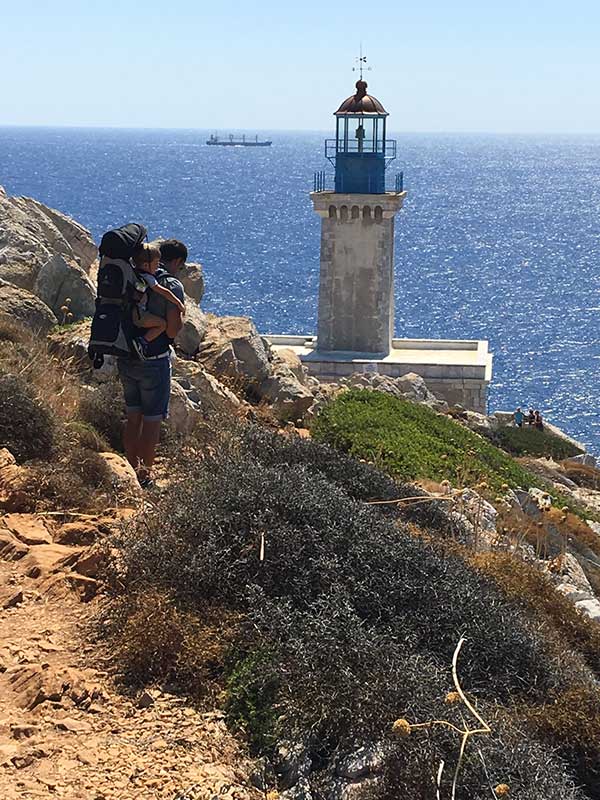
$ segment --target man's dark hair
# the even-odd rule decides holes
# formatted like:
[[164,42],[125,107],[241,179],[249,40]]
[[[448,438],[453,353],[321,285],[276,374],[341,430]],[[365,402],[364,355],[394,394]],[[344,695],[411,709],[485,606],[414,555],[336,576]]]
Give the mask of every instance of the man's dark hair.
[[159,247],[161,255],[161,260],[168,263],[176,259],[181,258],[185,261],[188,256],[188,251],[186,246],[181,242],[175,239],[169,239],[160,243]]

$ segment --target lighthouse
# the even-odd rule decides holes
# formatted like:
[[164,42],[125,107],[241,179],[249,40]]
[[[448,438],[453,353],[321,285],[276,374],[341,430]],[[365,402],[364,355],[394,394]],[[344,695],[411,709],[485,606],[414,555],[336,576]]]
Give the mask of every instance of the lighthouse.
[[[397,155],[396,141],[387,138],[388,113],[380,101],[368,93],[368,87],[361,74],[354,93],[342,102],[335,113],[335,138],[325,140],[325,155],[334,169],[333,181],[322,172],[315,173],[311,202],[321,221],[320,248],[320,271],[316,335],[267,335],[268,340],[276,351],[291,351],[301,362],[307,373],[323,383],[346,381],[357,374],[370,373],[393,379],[416,373],[425,380],[430,390],[440,399],[482,413],[486,410],[488,389],[492,376],[492,355],[485,340],[443,340],[394,338],[394,221],[406,197],[401,173],[390,179],[388,167]],[[410,268],[400,253],[399,262],[409,272]]]
[[387,112],[380,101],[369,94],[367,84],[362,78],[356,82],[355,93],[343,101],[335,113],[336,123],[336,138],[325,140],[325,155],[335,169],[334,191],[323,191],[320,185],[311,195],[314,209],[321,219],[320,275],[317,332],[317,350],[323,352],[346,352],[385,355],[391,352],[394,322],[394,221],[406,195],[399,180],[391,191],[386,191],[386,171],[389,164],[396,156],[396,141],[387,139]]

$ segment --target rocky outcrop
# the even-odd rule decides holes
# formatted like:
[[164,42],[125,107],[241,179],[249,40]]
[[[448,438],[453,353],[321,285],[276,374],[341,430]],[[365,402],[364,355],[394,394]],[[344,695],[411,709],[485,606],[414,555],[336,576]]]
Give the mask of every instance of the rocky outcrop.
[[206,317],[207,330],[198,355],[198,361],[213,374],[239,380],[245,385],[252,384],[257,385],[270,375],[269,355],[264,343],[252,321],[245,317],[217,317],[209,313]]
[[203,415],[226,414],[237,412],[243,406],[247,405],[242,401],[228,388],[219,382],[217,378],[208,372],[199,364],[195,362],[176,358],[173,363],[173,372],[175,379],[184,390],[191,401],[197,403],[202,409]]
[[97,256],[97,250],[90,233],[84,227],[60,212],[50,208],[35,200],[25,197],[10,197],[0,186],[0,278],[9,279],[22,288],[33,289],[39,268],[55,255],[61,255],[65,260],[77,263],[87,273]]
[[115,490],[120,501],[129,501],[134,500],[140,496],[141,490],[135,472],[129,463],[121,456],[115,453],[109,452],[104,452],[98,454],[105,464],[113,489]]
[[295,422],[301,421],[308,410],[314,402],[314,397],[311,391],[301,383],[297,376],[283,360],[273,362],[271,374],[260,383],[257,389],[258,397],[271,405],[273,412],[279,421],[284,422],[290,421]]
[[24,325],[28,330],[45,334],[57,323],[57,318],[47,305],[32,293],[0,279],[0,316]]
[[178,277],[184,287],[185,293],[194,301],[199,304],[203,297],[205,289],[203,273],[203,269],[201,265],[196,263],[186,263],[177,277]]
[[281,348],[274,352],[273,357],[273,364],[278,365],[284,365],[296,378],[302,385],[308,385],[308,377],[307,372],[302,363],[298,355],[290,348]]
[[188,392],[181,386],[176,378],[172,383],[169,410],[169,424],[176,433],[182,435],[187,435],[191,433],[202,416],[201,410],[199,404],[195,402],[188,396]]
[[63,256],[57,254],[42,265],[38,272],[34,286],[34,292],[53,312],[60,321],[77,321],[94,315],[96,291],[90,279],[81,267],[72,262],[68,262]]
[[186,296],[186,312],[183,321],[183,327],[177,335],[175,339],[176,348],[184,354],[190,356],[195,356],[198,351],[206,333],[207,327],[206,315],[200,309],[190,298]]

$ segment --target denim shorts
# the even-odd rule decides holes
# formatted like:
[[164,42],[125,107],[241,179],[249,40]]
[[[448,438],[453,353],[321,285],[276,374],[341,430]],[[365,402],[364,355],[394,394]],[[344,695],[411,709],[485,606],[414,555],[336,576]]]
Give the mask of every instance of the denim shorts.
[[171,382],[171,357],[167,357],[143,361],[131,359],[118,359],[118,371],[123,387],[127,412],[141,412],[145,420],[152,421],[163,420],[167,418],[169,405]]

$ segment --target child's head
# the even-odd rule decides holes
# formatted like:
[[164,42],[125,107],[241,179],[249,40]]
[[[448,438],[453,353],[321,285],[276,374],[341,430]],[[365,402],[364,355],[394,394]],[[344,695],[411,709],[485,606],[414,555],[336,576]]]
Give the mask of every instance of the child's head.
[[137,252],[133,258],[133,260],[135,267],[143,271],[148,272],[153,274],[157,269],[160,262],[161,256],[160,250],[152,245],[144,244],[141,249]]

